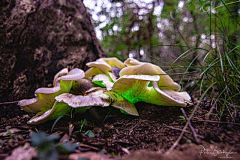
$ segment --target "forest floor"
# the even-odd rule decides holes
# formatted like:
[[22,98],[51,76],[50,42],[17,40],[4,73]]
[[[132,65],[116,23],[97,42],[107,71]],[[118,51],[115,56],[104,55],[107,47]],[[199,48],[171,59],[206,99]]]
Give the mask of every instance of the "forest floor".
[[[206,115],[210,109],[210,105],[206,103],[201,103],[191,122],[201,142],[197,143],[189,127],[188,128],[176,149],[171,152],[166,153],[178,138],[186,122],[179,107],[165,107],[152,105],[144,103],[137,103],[136,105],[140,116],[136,117],[120,113],[118,109],[96,107],[83,114],[75,114],[72,118],[65,116],[59,120],[51,131],[54,121],[49,121],[43,124],[36,126],[30,126],[26,124],[31,115],[21,110],[16,104],[4,105],[0,107],[0,159],[10,158],[10,156],[14,157],[13,152],[27,144],[31,144],[30,135],[34,132],[43,131],[49,135],[54,134],[60,135],[60,141],[67,140],[79,143],[79,147],[70,155],[60,153],[60,159],[96,160],[101,159],[118,159],[135,160],[139,159],[144,160],[151,159],[155,160],[160,159],[174,160],[187,159],[239,159],[240,155],[240,123],[231,123],[228,117],[224,117],[224,123],[219,122],[214,116],[210,116],[210,119],[206,120]],[[192,113],[193,107],[184,108],[188,116]],[[29,152],[29,159],[38,159],[34,153],[31,156]],[[86,131],[90,131],[93,133],[92,137],[86,134]],[[81,123],[84,119],[88,123],[84,125]],[[27,146],[28,149],[33,147]],[[18,160],[15,156],[14,160]]]

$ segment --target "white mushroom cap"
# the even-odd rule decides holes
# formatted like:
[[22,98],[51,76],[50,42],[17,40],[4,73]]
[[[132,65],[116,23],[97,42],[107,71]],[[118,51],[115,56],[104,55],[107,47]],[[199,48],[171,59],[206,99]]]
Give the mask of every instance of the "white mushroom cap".
[[38,99],[37,98],[33,98],[31,99],[24,99],[18,102],[18,105],[22,107],[24,110],[24,111],[29,112],[36,113],[40,111],[40,109],[35,107],[24,107],[26,106],[30,106],[32,104],[36,103]]
[[[133,103],[139,102],[141,101],[149,103],[158,105],[173,106],[186,106],[190,96],[186,93],[179,92],[173,91],[167,91],[165,92],[159,89],[158,84],[159,76],[154,76],[138,75],[125,75],[121,77],[114,83],[114,85],[112,91],[116,92],[118,93],[129,101]],[[149,86],[150,81],[152,83],[153,87],[149,87]]]
[[89,67],[96,67],[97,68],[102,72],[106,74],[107,74],[107,72],[111,71],[111,66],[106,62],[103,60],[99,59],[94,62],[88,62],[86,65]]
[[93,76],[97,75],[98,74],[103,74],[102,70],[101,72],[100,69],[96,68],[98,67],[94,67],[89,69],[85,72],[85,78],[91,80]]
[[83,107],[98,106],[105,107],[110,106],[110,105],[114,107],[122,110],[128,113],[129,114],[136,116],[138,116],[138,113],[134,105],[128,101],[120,95],[118,93],[110,91],[106,91],[105,89],[101,88],[94,87],[88,91],[85,96],[77,96],[67,93],[62,94],[56,97],[56,101],[68,104],[70,107],[77,108]]
[[66,68],[64,68],[60,71],[54,76],[53,85],[55,88],[57,85],[57,80],[58,78],[67,74],[68,74],[68,69]]
[[149,63],[140,63],[142,64],[127,67],[123,68],[120,72],[120,76],[127,75],[159,75],[161,77],[158,84],[161,89],[172,90],[179,91],[181,88],[181,86],[173,81],[171,77],[164,72],[160,67]]
[[82,79],[74,81],[73,82],[72,87],[70,93],[77,95],[81,95],[83,94],[88,90],[93,87],[93,85],[91,81],[86,79]]
[[84,76],[84,72],[81,70],[76,68],[72,70],[66,75],[64,74],[68,71],[65,69],[64,69],[57,73],[56,75],[53,83],[55,83],[55,87],[51,88],[40,88],[35,91],[36,98],[30,99],[26,100],[28,99],[21,100],[18,104],[24,110],[28,112],[32,112],[35,113],[40,112],[44,112],[52,108],[53,105],[55,101],[54,98],[59,95],[63,93],[70,92],[70,91],[72,87],[73,81],[82,79]]
[[124,68],[125,66],[126,65],[115,57],[110,57],[112,58],[101,58],[101,60],[105,61],[107,63],[112,67],[116,67],[120,69]]
[[111,82],[111,80],[107,75],[103,74],[99,74],[95,76],[94,75],[92,82],[96,84],[102,86],[100,87],[105,87],[108,89],[106,90],[111,90],[112,86],[113,86],[113,82]]
[[119,94],[113,91],[108,91],[105,93],[109,96],[111,103],[112,101],[111,106],[114,106],[112,107],[117,108],[131,115],[138,116],[139,116],[138,112],[136,108],[133,103],[129,102],[129,101]]
[[93,62],[90,62],[86,64],[89,67],[93,67],[91,68],[85,72],[85,78],[90,79],[94,76],[98,74],[102,74],[103,73],[111,77],[114,82],[116,80],[116,76],[112,73],[112,69],[114,68],[118,68],[121,69],[125,67],[125,64],[116,58],[114,57],[112,58],[101,58]]
[[57,82],[61,80],[66,81],[79,80],[83,78],[84,78],[85,74],[83,70],[76,68],[72,69],[67,75],[62,76],[58,78],[57,77]]
[[67,93],[63,93],[65,94],[62,94],[56,97],[56,101],[65,103],[69,105],[71,107],[75,108],[91,106],[100,106],[104,107],[109,106],[110,103],[108,102],[104,99],[100,97],[88,96],[77,96]]
[[[188,93],[186,92],[178,92],[170,90],[160,90],[157,83],[155,82],[153,82],[153,87],[157,92],[157,96],[160,97],[159,100],[163,101],[159,103],[161,103],[161,105],[172,106],[177,106],[186,107],[187,105],[191,100],[191,99]],[[156,100],[158,101],[158,99]]]
[[128,59],[124,61],[124,64],[127,66],[133,66],[143,64],[143,62],[139,62],[139,61],[133,58],[128,58]]
[[42,123],[43,123],[51,119],[54,119],[69,112],[71,109],[67,104],[63,103],[55,102],[52,108],[43,113],[44,112],[39,112],[32,118],[28,121],[28,124],[32,125],[36,125]]

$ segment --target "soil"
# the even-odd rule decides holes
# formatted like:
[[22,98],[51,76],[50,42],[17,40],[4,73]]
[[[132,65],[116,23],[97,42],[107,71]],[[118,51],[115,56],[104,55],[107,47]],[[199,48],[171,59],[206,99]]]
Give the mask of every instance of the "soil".
[[[180,144],[171,154],[166,154],[166,152],[178,138],[186,122],[181,116],[183,115],[181,111],[178,107],[165,107],[152,105],[144,103],[136,103],[140,116],[138,117],[122,114],[119,110],[112,108],[107,108],[95,107],[83,114],[72,114],[72,118],[65,116],[58,121],[51,132],[54,121],[49,121],[43,124],[36,126],[30,126],[26,123],[32,115],[27,114],[14,104],[6,105],[1,106],[0,119],[0,160],[12,154],[13,149],[30,142],[30,133],[38,131],[43,131],[49,134],[59,134],[62,139],[67,139],[73,142],[79,142],[80,146],[75,152],[91,154],[100,152],[111,157],[109,159],[136,159],[191,159],[194,155],[195,159],[212,159],[227,158],[238,159],[240,154],[240,127],[239,123],[220,123],[212,116],[209,122],[205,120],[206,114],[209,110],[209,106],[203,104],[199,107],[192,120],[192,124],[196,131],[201,141],[198,145],[195,140],[189,127],[180,142]],[[193,107],[184,108],[188,116],[192,113]],[[87,123],[80,132],[81,125],[80,121],[86,119]],[[84,133],[89,130],[94,133],[94,137],[91,138]],[[220,151],[231,152],[228,156],[224,153],[220,154]],[[212,153],[218,150],[217,154]],[[70,128],[71,123],[74,127]],[[62,155],[63,159],[67,156]]]

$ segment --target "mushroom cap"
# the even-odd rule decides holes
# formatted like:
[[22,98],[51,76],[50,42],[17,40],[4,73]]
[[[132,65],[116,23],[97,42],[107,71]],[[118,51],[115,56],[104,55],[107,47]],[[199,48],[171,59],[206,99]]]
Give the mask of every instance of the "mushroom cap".
[[[29,112],[35,113],[40,112],[44,112],[52,108],[52,107],[54,103],[54,97],[64,92],[65,92],[65,87],[62,91],[60,86],[56,86],[58,87],[48,88],[40,88],[35,91],[36,98],[28,99],[24,99],[20,101],[19,102],[18,104],[24,111]],[[64,82],[67,87],[68,84],[72,82],[66,82],[67,81],[60,83],[62,86]]]
[[103,72],[99,69],[96,67],[95,67],[88,69],[85,73],[85,78],[90,80],[91,78],[92,80],[92,77],[98,74],[103,74]]
[[[85,76],[86,74],[85,78],[90,79],[94,76],[98,74],[102,74],[103,73],[111,77],[114,82],[118,76],[118,75],[113,74],[116,73],[118,67],[119,70],[125,67],[125,64],[116,58],[114,57],[112,58],[101,58],[93,62],[90,62],[86,64],[89,67],[93,67],[86,71]],[[113,72],[115,73],[110,73]]]
[[148,83],[149,85],[150,81],[154,81],[158,82],[160,78],[160,76],[156,75],[125,75],[121,77],[113,84],[112,91],[116,92],[123,96],[125,98],[132,103],[135,103],[141,101],[141,97],[145,95],[145,94],[148,90]]
[[87,95],[83,96],[76,96],[68,93],[64,93],[60,95],[55,98],[57,102],[60,102],[68,104],[70,107],[77,108],[94,106],[98,106],[105,107],[110,106],[110,105],[114,107],[122,110],[128,113],[129,114],[136,116],[138,116],[138,113],[134,105],[128,101],[120,95],[118,93],[110,91],[105,91],[107,90],[102,88],[96,87],[94,87],[85,93]]
[[161,77],[158,83],[160,88],[160,89],[171,90],[179,91],[181,88],[181,86],[173,81],[171,77],[164,72],[159,66],[154,65],[150,63],[142,63],[137,65],[131,66],[129,66],[122,69],[119,74],[121,75],[119,76],[128,75],[158,75]]
[[77,95],[81,95],[83,94],[88,90],[93,87],[93,85],[91,81],[86,79],[82,79],[74,81],[73,82],[72,87],[70,93]]
[[54,77],[53,84],[54,87],[57,86],[57,80],[58,78],[67,74],[68,74],[68,69],[66,68],[64,68],[58,72]]
[[110,90],[112,88],[113,84],[114,83],[110,81],[112,80],[105,74],[99,74],[95,76],[94,76],[92,81],[93,83],[105,88],[107,88],[107,90]]
[[160,80],[160,76],[156,75],[125,75],[121,77],[117,80],[118,83],[122,81],[125,81],[127,79],[132,80],[136,80],[151,81],[158,81]]
[[113,91],[106,91],[108,92],[104,92],[109,96],[111,103],[112,101],[111,105],[112,107],[117,108],[123,111],[124,111],[129,114],[135,116],[139,116],[139,114],[136,108],[133,103],[129,102],[129,101],[119,94]]
[[[173,106],[186,106],[190,96],[186,96],[187,93],[184,93],[172,91],[167,91],[165,92],[159,89],[158,84],[159,76],[151,76],[143,77],[147,75],[125,75],[121,77],[114,83],[112,90],[113,91],[118,93],[132,103],[140,102],[141,101],[149,103],[158,105]],[[149,86],[150,81],[153,85],[153,87],[149,87]]]
[[97,68],[102,72],[106,74],[107,72],[111,71],[111,67],[108,63],[101,59],[99,59],[94,62],[88,62],[86,65],[89,67],[96,67]]
[[36,125],[42,123],[43,123],[51,119],[55,119],[60,116],[70,112],[71,109],[67,104],[63,103],[55,102],[52,108],[48,110],[45,112],[39,112],[33,117],[28,121],[28,124],[32,125]]
[[139,61],[133,58],[128,58],[128,59],[124,61],[124,64],[127,66],[131,66],[143,64],[143,62],[139,62]]
[[153,92],[156,96],[157,97],[161,96],[164,101],[164,104],[163,101],[161,105],[177,106],[186,107],[187,105],[191,100],[191,99],[190,95],[186,92],[178,92],[171,90],[160,90],[158,84],[155,82],[153,82],[153,86],[154,90],[152,90],[152,94]]
[[24,99],[19,101],[18,103],[19,107],[20,105],[24,111],[29,112],[36,113],[41,111],[40,108],[32,107],[31,106],[31,105],[36,103],[38,99],[39,98],[33,98],[31,99]]
[[63,80],[66,81],[78,80],[84,78],[85,74],[83,70],[76,68],[72,69],[67,75],[63,75],[63,76],[57,78],[57,81]]
[[96,106],[100,106],[105,107],[110,105],[110,103],[106,101],[106,100],[99,96],[100,97],[94,96],[76,96],[68,93],[64,93],[56,97],[56,101],[65,103],[69,105],[70,107],[77,108],[81,107]]
[[120,69],[124,68],[125,66],[125,64],[115,57],[110,57],[112,58],[101,58],[101,60],[105,61],[107,63],[112,67],[116,67]]
[[[40,112],[44,112],[52,108],[53,105],[55,101],[55,97],[63,93],[70,92],[70,91],[72,87],[73,81],[78,80],[79,80],[84,77],[84,72],[81,70],[76,68],[72,70],[66,75],[65,76],[66,71],[65,69],[61,70],[55,77],[54,82],[56,85],[55,87],[51,88],[40,88],[35,91],[35,95],[38,97],[31,99],[26,99],[19,101],[18,105],[21,106],[22,109],[27,112],[31,112],[35,113]],[[64,76],[59,76],[62,75]]]

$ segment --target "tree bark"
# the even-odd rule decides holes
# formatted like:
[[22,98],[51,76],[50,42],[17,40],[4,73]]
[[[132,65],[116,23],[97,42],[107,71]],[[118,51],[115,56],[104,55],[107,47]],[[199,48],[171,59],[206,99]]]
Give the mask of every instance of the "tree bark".
[[85,69],[86,62],[94,60],[102,56],[103,52],[96,37],[93,26],[91,22],[90,16],[81,0],[1,0],[0,3],[0,95],[1,99],[0,102],[16,100],[33,97],[33,94],[36,88],[43,87],[50,87],[54,76],[59,70],[65,67],[71,68],[76,67]]

